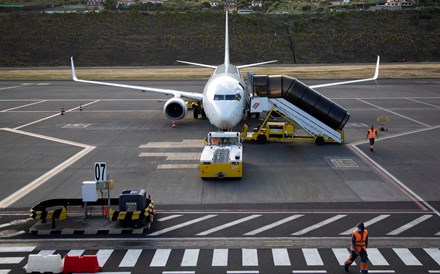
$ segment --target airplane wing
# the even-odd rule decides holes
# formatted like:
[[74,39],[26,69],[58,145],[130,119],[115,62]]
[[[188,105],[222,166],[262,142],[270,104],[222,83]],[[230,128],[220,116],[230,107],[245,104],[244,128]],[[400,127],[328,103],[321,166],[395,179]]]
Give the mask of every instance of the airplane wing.
[[164,89],[138,86],[113,83],[112,83],[97,81],[82,80],[77,78],[74,64],[73,57],[71,57],[71,59],[72,77],[74,81],[79,82],[94,84],[110,86],[117,87],[132,89],[141,90],[142,92],[146,92],[147,91],[159,93],[167,95],[172,95],[175,97],[182,97],[190,99],[198,100],[202,100],[203,98],[203,94],[199,93],[181,91],[168,89]]
[[316,88],[326,87],[333,86],[348,84],[362,82],[368,81],[372,81],[378,79],[379,73],[379,68],[380,58],[381,57],[377,56],[377,60],[375,72],[374,76],[371,78],[355,80],[346,81],[340,82],[331,83],[315,85],[308,86],[313,89]]

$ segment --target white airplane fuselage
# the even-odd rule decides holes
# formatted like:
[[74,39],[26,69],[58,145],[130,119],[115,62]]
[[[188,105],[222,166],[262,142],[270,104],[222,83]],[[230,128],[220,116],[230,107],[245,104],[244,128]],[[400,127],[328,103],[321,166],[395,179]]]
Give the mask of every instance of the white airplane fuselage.
[[205,113],[211,124],[219,129],[226,130],[230,129],[238,124],[242,120],[246,105],[245,81],[241,76],[237,67],[231,64],[223,65],[218,66],[204,87],[203,96],[203,104]]

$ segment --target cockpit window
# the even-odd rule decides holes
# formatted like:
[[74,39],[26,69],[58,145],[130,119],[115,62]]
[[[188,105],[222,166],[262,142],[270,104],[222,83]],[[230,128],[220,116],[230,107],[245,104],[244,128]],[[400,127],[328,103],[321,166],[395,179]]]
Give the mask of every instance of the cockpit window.
[[[230,100],[228,101],[234,100],[238,100],[237,98],[237,94],[235,95],[225,95],[217,94],[215,95],[214,96],[214,100]],[[241,100],[241,97],[238,93],[238,95],[240,98]]]
[[224,100],[225,95],[215,94],[214,96],[214,100]]
[[235,95],[235,99],[238,101],[242,100],[241,99],[241,97],[240,93],[236,93]]

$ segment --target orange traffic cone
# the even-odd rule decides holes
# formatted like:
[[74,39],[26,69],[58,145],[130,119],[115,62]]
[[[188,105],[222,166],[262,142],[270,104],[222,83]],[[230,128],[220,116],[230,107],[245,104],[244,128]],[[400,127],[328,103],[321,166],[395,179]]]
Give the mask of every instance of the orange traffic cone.
[[173,120],[172,127],[172,128],[176,128],[176,125],[174,121]]
[[79,110],[82,111],[83,111],[82,104],[80,104]]
[[64,104],[61,109],[61,115],[64,115],[65,111]]

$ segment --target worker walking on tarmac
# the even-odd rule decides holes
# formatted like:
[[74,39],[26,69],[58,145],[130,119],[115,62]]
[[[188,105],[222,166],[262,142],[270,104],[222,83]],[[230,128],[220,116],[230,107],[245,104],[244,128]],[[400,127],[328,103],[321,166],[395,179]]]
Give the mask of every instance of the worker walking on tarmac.
[[360,269],[362,274],[368,274],[368,264],[367,266],[368,258],[367,252],[368,242],[368,232],[365,228],[362,222],[357,225],[356,229],[352,232],[352,236],[351,253],[349,257],[346,261],[344,265],[344,269],[348,272],[348,268],[355,260],[360,255]]
[[367,135],[368,140],[369,138],[370,144],[370,151],[374,152],[374,142],[376,138],[378,138],[377,130],[372,124],[371,128],[369,128]]

